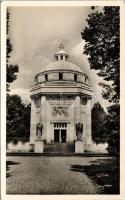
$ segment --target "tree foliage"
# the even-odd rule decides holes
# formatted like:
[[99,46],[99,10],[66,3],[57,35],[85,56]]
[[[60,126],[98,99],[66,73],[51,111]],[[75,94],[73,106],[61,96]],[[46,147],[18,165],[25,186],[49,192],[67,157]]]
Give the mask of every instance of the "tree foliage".
[[[19,140],[24,139],[28,139],[30,134],[30,111],[31,107],[29,103],[29,105],[24,105],[22,102],[21,98],[17,95],[10,95],[7,93],[7,118],[6,116],[7,124],[7,141],[11,140],[15,140],[15,139]],[[9,92],[10,91],[9,89],[10,83],[17,79],[17,72],[19,72],[19,68],[18,65],[14,65],[9,63],[9,59],[11,55],[10,55],[13,49],[12,50],[12,45],[8,36],[9,26],[9,22],[10,14],[8,10],[7,13],[7,41],[6,39],[7,45],[6,66],[7,68],[6,73],[7,71],[7,92]]]
[[6,71],[7,75],[6,73],[7,79],[7,91],[9,91],[9,89],[10,83],[11,83],[15,80],[17,79],[17,72],[19,72],[19,68],[18,65],[13,65],[9,63],[10,53],[11,53],[13,49],[12,50],[12,45],[8,36],[9,26],[9,17],[10,15],[8,9],[7,11],[7,38],[6,43],[7,49],[6,54],[7,52],[6,59],[7,57],[6,62]]
[[92,109],[92,138],[94,142],[98,143],[102,143],[106,142],[108,143],[108,147],[107,149],[110,155],[119,155],[120,147],[120,110],[120,106],[117,104],[111,106],[107,108],[107,113],[105,112],[103,108],[99,102],[98,102],[96,103],[95,103]]
[[120,117],[120,106],[116,104],[117,105],[113,105],[108,108],[107,121],[107,129],[109,130],[108,135],[109,133],[108,138],[108,150],[109,154],[114,155],[119,155],[120,149],[120,119],[119,121]]
[[17,95],[11,95],[7,94],[7,140],[14,140],[14,138],[22,139],[23,138],[29,138],[30,132],[30,111],[31,107],[29,103],[29,105],[24,105],[22,102],[21,98]]
[[94,142],[98,143],[102,143],[107,142],[108,138],[107,135],[106,116],[107,118],[106,113],[103,108],[99,102],[98,102],[96,103],[95,103],[92,109],[92,138]]
[[90,64],[90,68],[93,69],[98,70],[98,75],[104,79],[108,83],[100,83],[100,84],[103,88],[102,96],[110,102],[117,103],[119,103],[120,91],[119,71],[120,67],[120,24],[119,7],[115,6],[107,6],[103,8],[103,11],[100,11],[96,10],[93,6],[92,11],[93,9],[92,13],[88,15],[88,19],[86,20],[88,24],[88,26],[84,28],[83,32],[81,34],[86,43],[84,48],[84,52],[88,57],[89,62]]

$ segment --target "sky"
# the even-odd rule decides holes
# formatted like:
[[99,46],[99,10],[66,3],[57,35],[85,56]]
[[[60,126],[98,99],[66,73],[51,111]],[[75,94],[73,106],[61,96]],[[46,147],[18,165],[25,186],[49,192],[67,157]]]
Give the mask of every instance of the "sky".
[[13,47],[13,51],[11,52],[10,63],[19,65],[19,72],[17,78],[17,80],[12,83],[10,88],[11,90],[11,94],[16,94],[20,95],[24,103],[30,103],[30,92],[31,87],[34,83],[34,76],[41,71],[44,66],[49,63],[54,61],[54,55],[59,49],[60,42],[64,44],[65,48],[69,55],[69,61],[79,65],[83,72],[87,74],[90,80],[90,83],[94,92],[93,102],[100,101],[104,108],[110,104],[101,97],[101,87],[98,86],[98,83],[103,80],[97,76],[95,70],[91,70],[87,58],[83,53],[85,41],[82,40],[81,33],[87,24],[86,19],[88,14],[92,12],[90,7],[40,7],[9,7],[10,17],[10,22],[9,37]]

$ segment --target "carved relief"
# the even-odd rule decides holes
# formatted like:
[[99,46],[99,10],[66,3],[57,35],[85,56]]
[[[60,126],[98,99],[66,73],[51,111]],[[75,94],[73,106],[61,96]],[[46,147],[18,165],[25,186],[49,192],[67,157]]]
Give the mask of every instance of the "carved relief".
[[38,99],[34,99],[34,104],[35,102],[36,107],[40,107],[41,106],[41,102],[39,97]]
[[69,107],[67,106],[62,107],[64,106],[55,106],[57,107],[53,107],[53,111],[52,112],[53,116],[57,117],[58,116],[62,116],[67,117],[68,115],[68,111]]
[[87,97],[86,96],[82,96],[81,99],[81,103],[82,105],[86,105],[87,103]]
[[75,98],[71,96],[59,95],[61,96],[47,96],[47,102],[51,105],[52,111],[52,116],[55,117],[67,117],[69,116],[68,112],[70,107],[70,104],[71,106]]

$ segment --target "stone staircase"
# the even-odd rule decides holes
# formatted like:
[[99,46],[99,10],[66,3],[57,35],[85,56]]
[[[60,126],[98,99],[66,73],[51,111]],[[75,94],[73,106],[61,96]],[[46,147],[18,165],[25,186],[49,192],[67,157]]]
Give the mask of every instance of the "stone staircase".
[[63,154],[64,152],[64,154],[67,153],[74,153],[75,151],[75,147],[74,143],[55,143],[53,144],[47,144],[45,145],[43,153],[59,153]]

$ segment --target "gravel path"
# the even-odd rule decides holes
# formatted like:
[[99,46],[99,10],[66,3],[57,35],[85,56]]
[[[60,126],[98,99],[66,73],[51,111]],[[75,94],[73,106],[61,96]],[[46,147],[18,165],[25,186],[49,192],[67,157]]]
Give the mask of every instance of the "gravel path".
[[24,157],[19,156],[11,157],[9,156],[7,159],[8,163],[7,178],[7,194],[97,194],[101,193],[99,186],[95,184],[92,180],[87,177],[84,172],[80,172],[72,171],[72,165],[89,165],[90,161],[94,161],[98,158],[76,157],[49,157],[45,156],[41,157],[40,156],[36,157],[34,156],[26,157],[28,156]]

